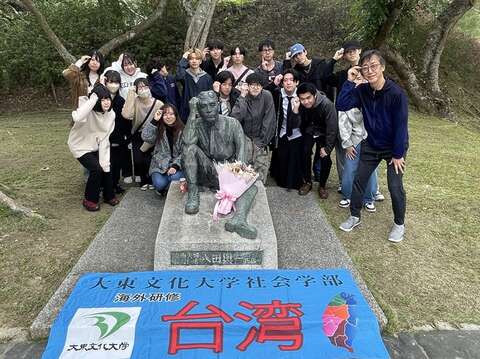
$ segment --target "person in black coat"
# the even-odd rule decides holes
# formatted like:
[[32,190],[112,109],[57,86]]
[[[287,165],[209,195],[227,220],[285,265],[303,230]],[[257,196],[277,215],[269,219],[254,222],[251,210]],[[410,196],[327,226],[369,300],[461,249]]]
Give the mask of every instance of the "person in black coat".
[[219,72],[226,70],[229,59],[229,57],[225,58],[223,57],[223,53],[224,45],[222,41],[216,40],[212,40],[207,43],[207,47],[203,50],[204,58],[201,64],[201,68],[210,75],[213,80],[216,76]]
[[120,74],[114,70],[109,70],[104,74],[105,78],[105,85],[112,97],[112,108],[115,113],[115,127],[109,138],[110,142],[110,152],[111,168],[113,184],[113,188],[117,194],[123,193],[125,190],[119,185],[120,173],[122,172],[123,177],[131,176],[132,171],[130,155],[128,144],[130,141],[130,135],[132,126],[131,121],[127,121],[121,114],[125,101],[122,96],[119,95],[119,91],[121,80]]
[[273,148],[270,173],[275,180],[278,186],[285,188],[288,190],[294,189],[298,190],[304,183],[304,178],[303,173],[304,169],[303,142],[302,134],[300,129],[301,119],[298,112],[299,102],[296,92],[299,81],[299,75],[294,69],[287,69],[281,74],[275,77],[275,80],[265,88],[272,92],[276,114],[276,129],[274,139],[271,144]]
[[338,136],[338,126],[337,113],[334,104],[327,98],[325,94],[317,90],[313,84],[309,83],[303,83],[297,89],[297,94],[300,100],[301,129],[304,140],[304,152],[305,166],[304,174],[305,184],[300,190],[300,194],[306,194],[311,190],[312,186],[311,182],[312,162],[311,158],[313,146],[317,146],[321,163],[321,168],[319,182],[319,192],[320,198],[325,199],[329,196],[326,188],[326,184],[332,164],[330,156]]
[[284,69],[293,68],[299,72],[300,76],[300,84],[307,82],[312,83],[320,91],[326,94],[328,99],[333,102],[334,100],[334,88],[329,84],[328,79],[332,76],[335,63],[342,57],[343,51],[338,50],[331,59],[308,58],[307,51],[303,45],[298,43],[290,47],[289,52],[287,52],[285,61],[284,62]]

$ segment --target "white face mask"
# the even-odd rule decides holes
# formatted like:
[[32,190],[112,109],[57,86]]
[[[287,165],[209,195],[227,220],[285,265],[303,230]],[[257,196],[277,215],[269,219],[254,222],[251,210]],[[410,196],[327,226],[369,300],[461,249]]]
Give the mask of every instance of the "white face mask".
[[107,83],[106,86],[110,93],[113,94],[117,93],[119,89],[120,85],[121,84],[115,83]]
[[145,89],[143,90],[137,92],[139,93],[137,93],[140,98],[147,98],[151,96],[151,93],[149,89]]

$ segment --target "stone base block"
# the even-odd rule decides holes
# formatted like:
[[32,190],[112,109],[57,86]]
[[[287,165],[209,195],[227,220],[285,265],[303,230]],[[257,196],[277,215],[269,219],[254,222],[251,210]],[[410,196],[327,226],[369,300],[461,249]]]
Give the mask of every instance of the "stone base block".
[[209,191],[200,193],[200,211],[195,215],[185,214],[184,208],[187,195],[180,192],[179,182],[173,182],[170,186],[157,236],[155,248],[154,265],[154,270],[173,269],[183,270],[226,269],[278,269],[277,254],[277,241],[266,193],[265,188],[261,182],[257,182],[258,192],[248,218],[248,222],[257,228],[258,235],[255,240],[245,239],[234,233],[227,232],[224,227],[226,220],[230,217],[222,218],[217,222],[213,221],[212,215],[214,206],[216,202],[215,194]]

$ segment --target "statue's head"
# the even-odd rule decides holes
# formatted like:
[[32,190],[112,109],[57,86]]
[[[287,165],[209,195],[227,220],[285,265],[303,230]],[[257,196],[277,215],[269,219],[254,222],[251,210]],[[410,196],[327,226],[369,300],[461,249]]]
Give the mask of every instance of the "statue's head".
[[204,121],[208,122],[213,123],[217,121],[219,115],[218,110],[218,98],[216,92],[209,90],[211,91],[204,91],[200,93],[197,97],[198,100],[197,105],[197,109],[200,116]]

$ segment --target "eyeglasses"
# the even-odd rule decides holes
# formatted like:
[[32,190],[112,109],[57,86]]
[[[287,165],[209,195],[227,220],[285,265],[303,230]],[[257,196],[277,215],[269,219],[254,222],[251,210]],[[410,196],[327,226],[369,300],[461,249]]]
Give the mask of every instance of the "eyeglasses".
[[225,82],[220,84],[222,85],[220,86],[228,87],[232,87],[233,86],[232,83],[228,82],[229,83]]
[[370,71],[372,72],[376,72],[379,68],[381,65],[378,63],[374,63],[370,65],[365,65],[361,67],[361,71],[362,73],[366,73]]
[[247,85],[250,87],[253,88],[262,88],[262,85],[257,83],[252,83]]
[[271,48],[264,48],[263,47],[262,52],[272,52],[275,50]]

